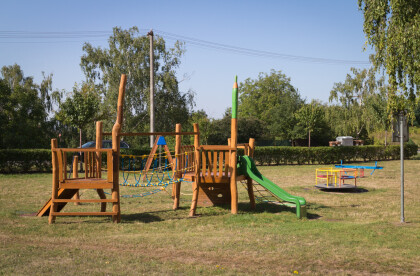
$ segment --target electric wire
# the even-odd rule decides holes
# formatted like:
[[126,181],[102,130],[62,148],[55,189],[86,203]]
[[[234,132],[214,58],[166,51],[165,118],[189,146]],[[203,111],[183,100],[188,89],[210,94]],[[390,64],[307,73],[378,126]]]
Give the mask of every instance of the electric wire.
[[[246,48],[199,39],[155,29],[153,32],[167,40],[174,41],[179,41],[183,42],[187,45],[237,54],[241,55],[285,60],[297,62],[322,64],[351,65],[370,65],[369,61],[348,60],[323,58],[295,55]],[[90,41],[100,41],[109,38],[113,33],[109,31],[69,31],[51,32],[41,31],[37,32],[27,31],[0,31],[0,43],[4,44],[19,43],[23,44],[36,43],[67,43],[84,41],[87,39]],[[19,39],[33,40],[31,39],[44,40],[42,41],[23,41]],[[146,29],[139,29],[139,33],[146,32]],[[10,41],[10,39],[19,40],[21,41]]]

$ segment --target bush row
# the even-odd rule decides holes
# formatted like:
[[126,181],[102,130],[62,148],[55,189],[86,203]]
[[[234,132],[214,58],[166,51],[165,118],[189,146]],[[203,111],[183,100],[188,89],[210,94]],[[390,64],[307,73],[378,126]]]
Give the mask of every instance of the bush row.
[[[50,172],[52,167],[51,162],[51,149],[0,149],[0,173],[30,172]],[[134,155],[147,155],[150,153],[150,149],[121,149],[121,154]],[[69,154],[67,160],[68,164],[71,164],[72,156],[73,155]],[[104,153],[102,159],[106,161],[106,156]]]
[[0,172],[3,173],[15,172],[46,171],[51,171],[51,150],[47,149],[0,149]]
[[[389,146],[369,146],[347,147],[314,147],[310,148],[302,147],[256,147],[254,154],[254,161],[261,165],[298,164],[331,164],[338,163],[342,160],[343,162],[362,161],[360,160],[367,161],[392,160],[400,158],[400,146],[396,145]],[[404,147],[404,157],[407,159],[417,154],[418,145],[406,143]]]
[[[302,147],[256,147],[254,154],[254,159],[258,164],[263,165],[296,164],[328,164],[339,163],[341,159],[344,162],[382,160],[392,160],[400,158],[400,147],[396,145],[386,147],[382,146],[339,147],[314,147],[310,148]],[[0,173],[23,172],[38,171],[36,172],[47,171],[51,171],[51,151],[48,149],[0,149]],[[404,155],[407,159],[417,154],[418,145],[406,143],[404,147]],[[150,149],[122,149],[120,153],[131,155],[142,155],[149,154]],[[238,155],[243,153],[240,149]],[[69,158],[68,162],[71,162]]]

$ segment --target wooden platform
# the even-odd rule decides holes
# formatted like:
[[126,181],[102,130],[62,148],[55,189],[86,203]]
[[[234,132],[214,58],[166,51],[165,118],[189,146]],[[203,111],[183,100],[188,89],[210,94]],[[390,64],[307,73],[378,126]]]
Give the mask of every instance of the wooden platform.
[[112,189],[113,185],[112,181],[108,181],[107,179],[97,178],[77,178],[73,179],[67,179],[62,182],[59,183],[59,188],[70,189]]

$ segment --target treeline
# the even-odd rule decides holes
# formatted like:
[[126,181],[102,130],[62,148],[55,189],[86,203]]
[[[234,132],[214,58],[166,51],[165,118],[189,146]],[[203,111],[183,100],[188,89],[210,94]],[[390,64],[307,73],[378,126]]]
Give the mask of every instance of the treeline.
[[[390,141],[386,141],[386,134],[392,126],[392,117],[387,111],[387,97],[390,89],[383,77],[379,79],[373,70],[351,68],[344,81],[335,83],[330,93],[329,103],[325,103],[315,100],[309,102],[302,98],[297,89],[291,85],[290,79],[280,71],[273,70],[268,73],[262,73],[255,79],[247,79],[239,84],[239,142],[246,142],[249,137],[253,137],[260,141],[264,141],[263,145],[270,145],[267,141],[271,141],[271,145],[289,144],[303,146],[328,146],[329,141],[335,140],[337,136],[351,136],[357,139],[364,140],[365,145],[374,144],[388,145]],[[224,117],[218,120],[211,119],[202,111],[195,112],[192,117],[198,121],[203,132],[201,136],[204,143],[212,144],[224,142],[229,135],[229,125],[230,110],[227,110]],[[420,108],[418,104],[410,118],[410,123],[416,126],[420,124]],[[373,140],[374,135],[379,133],[384,139]]]
[[[43,74],[44,78],[39,84],[35,83],[33,77],[26,77],[19,65],[3,66],[1,70],[0,91],[0,149],[24,148],[50,148],[50,138],[58,138],[59,147],[76,147],[83,143],[95,138],[95,121],[100,120],[104,122],[104,129],[110,131],[115,121],[119,82],[121,74],[126,73],[127,77],[123,132],[145,132],[149,131],[149,67],[149,41],[147,37],[139,35],[138,29],[135,27],[125,30],[115,27],[107,48],[95,47],[89,43],[84,43],[81,64],[86,80],[75,85],[71,91],[52,90],[53,76]],[[383,77],[379,79],[374,71],[351,68],[344,81],[336,83],[330,92],[329,103],[303,99],[288,77],[280,71],[272,70],[267,73],[262,73],[255,79],[246,79],[239,84],[239,102],[238,143],[247,142],[250,137],[256,138],[258,145],[280,145],[327,146],[329,141],[339,136],[350,136],[364,140],[366,144],[379,144],[372,138],[374,133],[385,133],[390,129],[391,123],[387,108],[389,87]],[[176,123],[181,123],[184,130],[190,130],[194,122],[199,124],[202,144],[226,144],[230,134],[230,109],[226,110],[222,119],[212,119],[203,110],[193,111],[195,104],[193,91],[180,91],[175,73],[185,50],[183,43],[177,41],[170,49],[162,37],[155,36],[155,111],[159,116],[154,128],[160,131],[174,131]],[[127,142],[134,148],[148,147],[148,137],[127,137]],[[420,107],[414,113],[420,118]],[[418,124],[416,119],[413,115],[411,123]],[[168,143],[173,143],[172,138],[168,138]],[[186,143],[190,137],[184,137]]]

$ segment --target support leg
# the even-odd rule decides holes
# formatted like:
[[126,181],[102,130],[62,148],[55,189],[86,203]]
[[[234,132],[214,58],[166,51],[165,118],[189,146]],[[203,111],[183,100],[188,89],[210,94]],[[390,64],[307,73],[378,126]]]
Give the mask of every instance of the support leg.
[[250,200],[250,205],[252,210],[254,210],[256,206],[255,203],[255,198],[253,189],[252,180],[251,178],[247,178],[247,185],[248,193]]
[[[97,189],[97,192],[100,198],[102,199],[106,199],[106,196],[103,190],[104,189]],[[101,202],[101,212],[105,212],[106,210],[106,202]]]
[[179,208],[180,196],[180,192],[181,182],[175,182],[173,186],[174,189],[173,190],[174,201],[173,210],[177,210]]
[[198,198],[199,188],[199,184],[196,179],[193,184],[193,191],[192,204],[190,210],[189,216],[192,217],[196,215],[196,210]]

